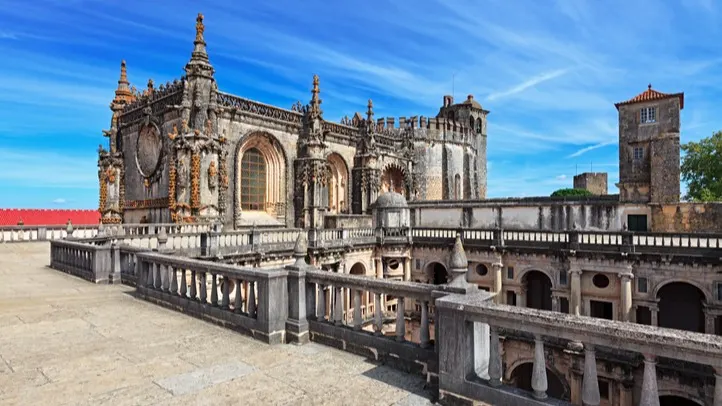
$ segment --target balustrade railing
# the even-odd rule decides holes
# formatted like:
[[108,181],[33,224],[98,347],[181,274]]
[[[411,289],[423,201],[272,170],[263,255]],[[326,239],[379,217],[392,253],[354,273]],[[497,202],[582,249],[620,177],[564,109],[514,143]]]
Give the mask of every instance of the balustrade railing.
[[[57,226],[49,226],[45,225],[31,226],[0,226],[0,243],[15,242],[21,242],[44,241],[64,239],[68,237],[67,225]],[[88,226],[74,226],[70,236],[73,238],[90,238],[95,236],[98,231],[98,225],[92,225]]]
[[[482,291],[464,295],[448,295],[437,300],[437,317],[444,327],[437,332],[442,343],[439,354],[440,398],[447,403],[456,398],[476,399],[495,404],[537,404],[531,400],[542,401],[548,397],[545,343],[562,340],[582,344],[584,353],[583,375],[580,399],[571,399],[576,404],[600,405],[600,394],[597,377],[597,350],[612,349],[636,352],[644,360],[638,367],[642,375],[640,405],[658,404],[656,363],[658,358],[675,359],[713,367],[718,376],[722,370],[722,337],[637,324],[496,304]],[[500,337],[504,331],[519,331],[534,337],[533,354],[529,354],[533,361],[531,381],[532,391],[524,403],[519,403],[520,391],[505,389],[502,371],[502,356]],[[716,405],[722,403],[722,379],[717,377],[713,398],[710,403]]]
[[185,312],[194,316],[226,326],[268,343],[280,343],[285,341],[285,331],[284,326],[287,316],[286,270],[281,269],[269,270],[249,269],[153,253],[136,253],[139,272],[136,288],[139,295],[144,299]]
[[118,249],[118,247],[110,244],[101,245],[89,244],[64,240],[58,240],[56,241],[51,241],[50,260],[50,267],[57,270],[81,277],[90,281],[97,283],[116,283],[120,282],[119,270],[113,262],[113,251]]

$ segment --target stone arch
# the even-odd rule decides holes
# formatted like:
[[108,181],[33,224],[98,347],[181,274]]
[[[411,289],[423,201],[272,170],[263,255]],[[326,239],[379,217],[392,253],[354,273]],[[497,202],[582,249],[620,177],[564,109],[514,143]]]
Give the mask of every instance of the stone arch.
[[684,392],[675,390],[663,390],[659,392],[660,406],[706,406],[704,401]]
[[254,131],[241,138],[236,145],[235,157],[234,202],[234,212],[237,220],[243,210],[244,201],[242,201],[243,173],[242,167],[244,155],[247,151],[257,152],[262,158],[265,165],[265,180],[266,178],[264,205],[257,210],[250,211],[263,211],[275,216],[285,216],[288,160],[287,155],[282,146],[275,137],[268,133],[260,131]]
[[661,327],[704,333],[706,329],[705,323],[704,306],[706,301],[706,297],[703,290],[699,288],[696,284],[685,281],[669,281],[662,284],[655,289],[655,297],[658,301],[659,312],[658,315],[658,326]]
[[548,273],[537,269],[527,269],[519,278],[525,289],[526,301],[526,307],[551,311],[552,309],[552,300],[551,296],[554,285],[553,280]]
[[329,169],[329,180],[327,186],[327,200],[330,213],[342,213],[347,211],[349,207],[349,172],[348,165],[340,154],[333,152],[326,157]]
[[481,118],[477,118],[476,121],[476,127],[475,129],[478,134],[481,134],[482,130],[482,120]]
[[534,271],[540,272],[544,274],[548,277],[552,284],[552,289],[557,289],[554,276],[552,271],[543,267],[538,267],[533,266],[522,269],[517,276],[519,281],[522,282],[527,273]]
[[382,172],[381,177],[381,191],[384,192],[393,191],[407,197],[407,188],[411,185],[408,185],[408,175],[405,167],[395,163],[391,163],[386,166]]
[[[506,377],[507,382],[512,385],[523,390],[532,391],[531,384],[531,379],[533,368],[533,358],[523,358],[517,360],[508,367]],[[564,400],[570,400],[570,388],[564,376],[555,368],[549,365],[545,365],[548,386],[547,393],[548,397]]]
[[366,275],[366,267],[364,263],[360,261],[356,262],[353,266],[349,268],[349,274],[358,275]]
[[703,286],[696,281],[687,279],[675,278],[670,279],[657,283],[652,292],[652,296],[656,298],[658,295],[660,289],[669,284],[674,283],[683,283],[691,285],[697,288],[702,294],[705,302],[709,303],[711,295]]
[[446,266],[440,262],[433,261],[426,264],[425,268],[425,272],[428,282],[437,285],[444,284],[448,283],[450,279],[450,275]]

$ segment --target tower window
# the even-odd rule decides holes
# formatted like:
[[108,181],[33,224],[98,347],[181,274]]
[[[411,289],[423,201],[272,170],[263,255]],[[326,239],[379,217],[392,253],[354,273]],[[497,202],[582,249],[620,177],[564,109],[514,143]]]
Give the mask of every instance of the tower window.
[[642,147],[634,147],[633,150],[633,159],[636,161],[640,161],[644,159],[644,148]]
[[656,122],[656,108],[654,107],[645,107],[641,109],[640,114],[640,123],[652,123]]

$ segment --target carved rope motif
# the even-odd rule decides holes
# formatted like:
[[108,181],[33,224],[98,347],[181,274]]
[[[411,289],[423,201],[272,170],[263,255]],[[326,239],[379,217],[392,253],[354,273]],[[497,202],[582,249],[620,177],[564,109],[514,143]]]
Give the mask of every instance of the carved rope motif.
[[197,151],[193,151],[191,158],[191,208],[196,209],[200,209],[200,191],[201,159],[200,155]]

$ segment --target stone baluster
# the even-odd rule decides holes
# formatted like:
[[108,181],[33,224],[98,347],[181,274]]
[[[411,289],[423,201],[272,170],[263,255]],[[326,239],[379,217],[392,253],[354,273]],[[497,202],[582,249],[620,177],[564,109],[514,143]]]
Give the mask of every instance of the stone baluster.
[[243,301],[242,290],[242,280],[238,278],[235,282],[235,289],[234,312],[236,313],[240,313],[242,312],[243,304],[242,306]]
[[306,286],[305,291],[306,298],[305,302],[306,308],[306,314],[307,318],[319,320],[317,310],[317,285],[313,283],[306,282]]
[[256,311],[257,307],[256,304],[255,285],[255,281],[250,281],[248,285],[249,290],[248,291],[248,299],[247,310],[249,317],[256,318]]
[[495,295],[494,302],[498,304],[504,304],[504,298],[502,292],[502,276],[503,264],[501,261],[501,256],[498,256],[497,261],[492,263],[493,283],[493,287],[492,291]]
[[383,334],[382,330],[383,326],[383,313],[381,303],[381,293],[374,292],[374,329],[375,335],[381,335]]
[[163,265],[161,266],[162,274],[162,291],[165,292],[170,292],[170,277],[172,269],[172,267],[168,265]]
[[162,265],[156,264],[154,264],[154,285],[153,285],[156,290],[161,290],[162,288]]
[[651,315],[651,325],[654,326],[658,326],[658,319],[659,309],[658,304],[654,304],[649,306],[650,311]]
[[192,300],[196,300],[197,296],[197,275],[195,270],[191,270],[191,274],[190,293],[190,299]]
[[489,365],[488,369],[489,381],[490,386],[497,387],[502,384],[502,361],[500,349],[499,335],[497,328],[490,326],[489,330],[490,334],[489,357]]
[[544,345],[541,335],[535,335],[534,357],[531,384],[533,391],[533,397],[539,400],[547,399],[547,392],[548,387],[545,362]]
[[175,294],[173,295],[178,294],[178,285],[177,272],[177,268],[175,267],[170,266],[168,267],[170,279],[170,293]]
[[154,270],[157,265],[153,263],[146,263],[147,274],[147,278],[146,282],[147,284],[147,288],[152,289],[154,288],[154,282],[155,270]]
[[207,304],[207,276],[206,272],[201,271],[200,273],[199,271],[199,299],[201,303],[206,304]]
[[489,379],[488,371],[489,363],[489,350],[490,346],[489,331],[489,325],[485,323],[475,322],[473,326],[474,362],[474,368],[476,375],[482,379],[487,380]]
[[222,287],[222,291],[221,308],[225,310],[229,310],[230,298],[230,286],[229,286],[231,282],[227,276],[223,276]]
[[397,300],[396,321],[396,340],[400,342],[405,341],[405,335],[406,333],[404,312],[405,308],[404,303],[404,298],[400,296]]
[[187,286],[186,273],[186,269],[184,268],[179,268],[180,274],[179,283],[180,293],[179,293],[182,298],[186,298],[187,296]]
[[660,406],[657,382],[656,365],[656,361],[655,356],[648,354],[644,354],[644,369],[642,387],[639,406]]
[[620,304],[621,306],[620,313],[621,311],[621,320],[627,322],[631,321],[632,297],[632,284],[633,274],[630,270],[629,272],[623,272],[618,274],[621,280]]
[[420,337],[420,344],[421,348],[428,348],[430,345],[430,338],[428,310],[428,301],[422,301],[421,304]]
[[361,330],[362,326],[361,302],[361,290],[353,290],[353,304],[354,308],[353,317],[353,328],[356,330]]
[[343,297],[344,295],[343,288],[339,286],[333,286],[334,293],[333,302],[333,320],[335,325],[339,326],[343,324],[343,311],[344,313],[343,304]]
[[218,304],[218,288],[217,283],[218,275],[213,273],[211,273],[211,277],[212,281],[211,286],[211,305],[217,308]]
[[322,321],[326,320],[326,286],[319,284],[318,287],[318,291],[317,312],[317,316],[318,320]]
[[597,375],[597,371],[595,349],[593,345],[586,343],[584,346],[585,359],[584,364],[584,371],[582,385],[582,398],[583,406],[599,406],[601,401]]

